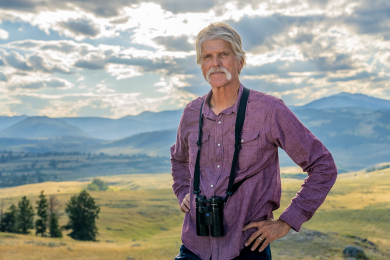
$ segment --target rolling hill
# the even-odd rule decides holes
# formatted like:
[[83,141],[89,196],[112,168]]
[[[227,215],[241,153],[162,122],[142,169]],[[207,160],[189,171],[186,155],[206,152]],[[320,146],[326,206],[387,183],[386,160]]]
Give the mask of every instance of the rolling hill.
[[[48,259],[64,260],[75,259],[118,259],[157,260],[173,259],[177,253],[181,243],[180,236],[184,214],[180,212],[177,200],[172,190],[172,176],[168,173],[161,174],[135,174],[115,176],[101,176],[102,180],[109,182],[109,191],[93,191],[89,192],[101,209],[96,223],[99,231],[97,242],[77,241],[65,235],[71,231],[63,231],[64,238],[36,237],[34,233],[27,235],[0,233],[0,260],[17,259],[29,260]],[[311,219],[304,223],[299,233],[292,230],[286,236],[272,242],[271,247],[273,259],[309,260],[322,259],[346,259],[341,252],[347,245],[360,246],[369,259],[386,260],[390,258],[390,240],[388,233],[390,226],[390,192],[388,188],[390,184],[390,169],[370,173],[369,176],[360,172],[344,174],[338,177],[334,186],[324,202]],[[4,199],[4,210],[8,209],[12,203],[17,204],[22,196],[26,196],[34,205],[41,190],[45,190],[45,195],[55,195],[61,203],[60,214],[60,225],[65,225],[68,219],[64,211],[64,205],[74,195],[87,186],[91,179],[84,178],[78,181],[66,182],[50,182],[0,189],[0,199]],[[285,178],[282,181],[281,207],[273,212],[276,220],[291,202],[303,181]]]
[[368,96],[363,94],[354,94],[343,92],[327,97],[322,98],[311,102],[307,104],[300,107],[295,108],[314,109],[320,109],[341,108],[362,108],[372,110],[390,109],[390,100],[385,100]]
[[15,116],[11,117],[5,116],[0,116],[0,131],[1,131],[6,128],[11,126],[29,117],[24,115],[22,116]]
[[122,118],[116,119],[93,117],[75,117],[59,118],[67,123],[78,127],[83,130],[91,136],[98,139],[112,140],[116,140],[131,136],[139,133],[156,131],[177,128],[183,110],[173,110],[169,111],[154,112],[145,111],[135,116],[126,116]]
[[[172,110],[168,111],[154,112],[147,111],[135,116],[127,116],[117,119],[93,117],[67,118],[49,118],[45,117],[13,118],[0,117],[0,123],[9,124],[13,121],[18,122],[0,132],[0,136],[14,139],[0,139],[0,149],[31,152],[62,151],[78,151],[96,153],[102,152],[110,154],[130,154],[143,153],[148,155],[170,157],[169,149],[175,141],[176,131],[183,110]],[[387,161],[390,156],[390,101],[371,97],[360,94],[343,93],[317,100],[303,106],[290,107],[304,125],[318,137],[333,154],[340,173],[360,169],[378,163]],[[285,153],[280,151],[280,166],[290,166],[295,165]],[[34,141],[22,138],[32,138],[45,136],[45,140]],[[66,134],[68,137],[54,138],[50,137]],[[72,139],[68,138],[77,135],[81,137]],[[69,145],[65,143],[64,138],[69,141]]]
[[81,129],[75,126],[70,125],[63,121],[59,119],[46,117],[29,117],[21,121],[4,129],[0,132],[0,137],[21,138],[42,138],[64,136],[89,137],[89,135]]

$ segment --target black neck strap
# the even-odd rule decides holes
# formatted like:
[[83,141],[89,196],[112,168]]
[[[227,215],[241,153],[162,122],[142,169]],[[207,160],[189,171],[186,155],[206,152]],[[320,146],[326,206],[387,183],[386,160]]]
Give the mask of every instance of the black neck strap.
[[[244,87],[241,97],[236,119],[235,128],[235,149],[233,157],[228,187],[226,192],[226,196],[223,203],[226,203],[228,197],[232,195],[236,191],[238,187],[234,187],[233,182],[234,184],[235,172],[235,168],[240,147],[240,141],[239,143],[242,128],[244,123],[247,102],[250,90]],[[202,112],[204,101],[203,101],[200,109],[199,126],[199,131],[197,144],[198,146],[198,150],[197,155],[194,172],[194,189],[193,193],[198,195],[202,192],[199,188],[200,182],[200,162],[199,164],[201,147],[202,133],[202,127],[203,123]],[[240,181],[239,185],[242,183]]]

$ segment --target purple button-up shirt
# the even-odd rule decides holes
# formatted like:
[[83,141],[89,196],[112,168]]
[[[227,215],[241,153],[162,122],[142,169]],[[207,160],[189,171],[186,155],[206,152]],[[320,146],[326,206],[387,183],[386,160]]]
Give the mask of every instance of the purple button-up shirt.
[[194,169],[198,147],[197,143],[200,106],[205,98],[203,110],[203,131],[200,161],[200,186],[201,194],[209,198],[213,196],[225,197],[228,184],[234,149],[235,137],[234,133],[236,116],[243,88],[240,83],[237,102],[216,116],[208,104],[213,91],[192,101],[185,107],[178,129],[176,142],[171,148],[171,158],[173,182],[172,186],[180,204],[186,195],[190,192],[190,211],[185,214],[181,236],[183,245],[202,259],[225,260],[236,258],[244,247],[244,243],[256,229],[242,230],[243,226],[252,222],[273,218],[273,211],[280,207],[281,191],[281,183],[278,153],[278,147],[282,148],[308,175],[295,197],[279,218],[288,223],[294,230],[299,231],[303,223],[310,219],[325,199],[336,179],[337,169],[331,154],[321,142],[306,128],[285,104],[281,99],[251,89],[246,110],[246,116],[241,136],[241,146],[236,167],[235,183],[250,176],[228,200],[224,208],[224,228],[225,236],[221,237],[201,236],[196,236],[196,215],[195,196],[192,192],[193,188]]

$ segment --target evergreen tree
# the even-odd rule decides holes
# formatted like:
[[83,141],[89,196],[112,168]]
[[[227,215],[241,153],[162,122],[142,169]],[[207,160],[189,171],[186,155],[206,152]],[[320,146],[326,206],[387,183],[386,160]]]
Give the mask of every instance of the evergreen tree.
[[47,213],[48,207],[48,203],[46,198],[44,194],[43,195],[44,191],[42,189],[41,194],[39,197],[40,199],[35,203],[39,206],[36,207],[37,211],[37,216],[38,214],[39,219],[37,219],[35,223],[36,231],[36,235],[41,234],[42,236],[43,237],[46,231],[46,227],[48,215]]
[[0,231],[3,232],[16,233],[17,231],[17,218],[18,214],[16,206],[13,203],[9,209],[9,212],[6,212],[4,213],[0,223]]
[[49,224],[50,232],[50,236],[53,237],[62,237],[62,233],[59,227],[58,219],[56,214],[55,213],[51,213],[50,220],[50,226]]
[[24,196],[18,205],[19,207],[19,213],[17,219],[18,225],[17,223],[18,233],[24,234],[28,234],[30,233],[29,229],[33,229],[34,227],[33,223],[34,213],[33,207],[34,206],[30,205],[30,201]]
[[73,229],[69,236],[76,240],[91,241],[96,241],[96,235],[98,230],[95,223],[95,219],[97,219],[100,211],[100,207],[96,205],[94,199],[84,189],[78,196],[74,195],[66,205],[65,211],[68,215],[69,221],[65,228],[68,229]]

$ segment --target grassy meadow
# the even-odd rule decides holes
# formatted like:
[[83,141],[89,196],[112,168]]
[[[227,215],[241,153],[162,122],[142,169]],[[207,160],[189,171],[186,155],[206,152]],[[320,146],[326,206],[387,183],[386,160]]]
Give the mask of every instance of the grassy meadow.
[[[171,188],[172,180],[170,174],[128,174],[130,175],[103,176],[102,179],[109,182],[110,191],[89,192],[101,208],[97,224],[99,231],[98,242],[84,242],[76,241],[65,235],[60,239],[36,237],[34,229],[30,235],[23,235],[0,233],[0,260],[11,259],[37,260],[66,259],[138,259],[173,259],[178,252],[180,244],[180,235],[183,216]],[[370,259],[390,259],[390,176],[390,168],[369,173],[361,172],[341,174],[327,199],[311,220],[305,223],[300,233],[291,231],[288,235],[271,244],[273,259],[343,259],[342,251],[346,245],[361,246]],[[86,187],[88,178],[81,181],[63,182],[47,182],[0,189],[0,199],[4,199],[4,209],[8,209],[11,203],[17,203],[23,195],[27,195],[34,206],[40,191],[44,189],[46,195],[54,194],[64,204],[74,195]],[[300,188],[303,180],[291,178],[282,178],[283,191],[281,208],[275,212],[275,218],[279,216]],[[67,223],[67,218],[64,214],[60,219],[60,225]],[[289,169],[288,174],[301,173],[293,169]]]

